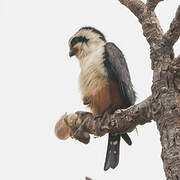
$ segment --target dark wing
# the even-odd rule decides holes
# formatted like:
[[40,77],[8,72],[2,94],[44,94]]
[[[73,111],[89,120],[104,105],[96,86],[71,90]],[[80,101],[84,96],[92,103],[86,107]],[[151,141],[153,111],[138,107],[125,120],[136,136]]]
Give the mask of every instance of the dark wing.
[[115,44],[111,43],[107,43],[105,46],[104,63],[104,64],[107,69],[108,75],[111,80],[115,80],[118,81],[120,92],[121,94],[124,98],[125,102],[125,106],[128,107],[134,104],[136,99],[135,91],[133,90],[133,86],[131,80],[130,75],[126,61],[122,52],[121,51]]

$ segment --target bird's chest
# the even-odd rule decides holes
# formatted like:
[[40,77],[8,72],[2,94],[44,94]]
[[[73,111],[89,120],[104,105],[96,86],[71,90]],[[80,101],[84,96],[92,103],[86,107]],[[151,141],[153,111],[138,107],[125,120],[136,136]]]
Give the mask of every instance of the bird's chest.
[[81,67],[81,71],[80,75],[79,80],[80,89],[83,95],[92,95],[96,93],[98,89],[102,88],[104,86],[108,83],[108,78],[106,70],[104,66],[103,61],[98,60],[100,59],[96,59],[94,60],[88,61]]

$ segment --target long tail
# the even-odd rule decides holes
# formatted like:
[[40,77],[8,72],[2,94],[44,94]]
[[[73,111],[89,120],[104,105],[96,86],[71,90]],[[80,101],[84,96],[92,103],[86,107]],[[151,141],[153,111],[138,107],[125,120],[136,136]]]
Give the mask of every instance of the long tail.
[[122,137],[126,142],[127,144],[131,145],[132,143],[130,137],[129,138],[128,134],[123,134],[120,136],[121,135],[114,135],[111,133],[109,133],[108,142],[108,144],[106,156],[104,167],[104,169],[105,171],[109,169],[110,168],[114,169],[118,164],[119,162],[119,152],[120,142],[120,138],[122,135]]
[[109,169],[109,168],[113,168],[113,169],[118,165],[119,161],[119,153],[120,139],[120,135],[112,135],[114,134],[109,133],[108,141],[108,145],[107,149],[106,158],[104,166],[104,169],[105,171]]

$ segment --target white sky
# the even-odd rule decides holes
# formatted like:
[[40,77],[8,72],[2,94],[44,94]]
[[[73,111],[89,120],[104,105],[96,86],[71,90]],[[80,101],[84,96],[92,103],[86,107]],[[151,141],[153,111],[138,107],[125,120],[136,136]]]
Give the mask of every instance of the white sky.
[[[161,150],[159,135],[154,122],[143,126],[138,126],[139,135],[134,132],[129,135],[132,137],[133,145],[130,147],[122,141],[120,151],[120,163],[116,169],[105,172],[103,169],[106,151],[107,140],[107,136],[96,139],[92,138],[90,144],[86,145],[82,144],[77,141],[70,139],[66,141],[61,141],[54,136],[54,127],[60,116],[65,112],[74,112],[78,110],[87,110],[82,104],[78,87],[78,75],[80,71],[78,61],[74,58],[70,59],[68,55],[68,40],[80,27],[88,25],[93,26],[102,31],[106,36],[107,40],[115,43],[125,54],[132,78],[133,83],[138,96],[138,103],[150,95],[150,90],[152,79],[152,72],[150,66],[149,51],[149,47],[142,33],[141,27],[136,17],[116,0],[109,1],[97,0],[86,1],[82,0],[60,0],[0,0],[0,121],[0,140],[1,144],[0,155],[0,179],[7,180],[70,180],[72,179],[81,180],[88,176],[96,180],[139,179],[165,179],[160,156]],[[164,31],[168,29],[170,21],[174,16],[179,0],[172,1],[164,1],[159,4],[157,9],[157,13]],[[178,42],[175,47],[176,56],[180,53],[180,43]]]

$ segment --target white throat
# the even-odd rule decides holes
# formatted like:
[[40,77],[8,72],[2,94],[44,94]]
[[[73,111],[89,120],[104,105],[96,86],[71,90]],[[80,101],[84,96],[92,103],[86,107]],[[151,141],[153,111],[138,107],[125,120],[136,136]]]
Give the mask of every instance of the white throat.
[[96,90],[98,88],[102,86],[108,79],[106,69],[105,71],[103,60],[104,62],[104,45],[96,48],[96,50],[91,53],[90,53],[85,57],[81,59],[80,60],[80,64],[81,70],[79,80],[80,89],[83,95],[88,95],[93,94]]

